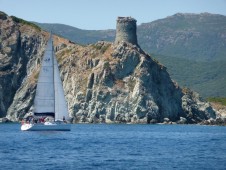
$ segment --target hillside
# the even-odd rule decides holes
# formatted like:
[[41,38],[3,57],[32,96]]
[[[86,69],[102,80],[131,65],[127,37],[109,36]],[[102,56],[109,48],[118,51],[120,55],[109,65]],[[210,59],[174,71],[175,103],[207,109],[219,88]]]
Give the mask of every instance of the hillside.
[[225,86],[226,82],[226,60],[218,61],[194,61],[192,60],[175,57],[159,55],[157,56],[153,54],[154,59],[155,58],[166,66],[167,66],[167,70],[169,71],[171,78],[178,82],[179,84],[180,85],[184,87],[188,87],[198,92],[203,96],[201,97],[218,96],[225,96],[226,94],[226,90]]
[[199,61],[207,61],[226,60],[226,16],[211,14],[207,13],[197,14],[183,14],[179,13],[172,16],[159,20],[153,22],[140,25],[138,31],[139,39],[142,46],[145,50],[149,50],[149,52],[157,54],[177,57],[182,58]]
[[[226,86],[224,86],[226,77],[226,67],[224,67],[226,60],[226,18],[225,16],[206,13],[198,14],[183,14],[179,13],[172,16],[159,20],[148,23],[141,24],[137,29],[138,41],[139,45],[146,51],[151,54],[163,64],[167,67],[170,74],[181,86],[186,86],[199,92],[203,97],[218,96],[226,97]],[[82,30],[62,24],[37,24],[41,27],[48,30],[51,30],[58,35],[65,37],[75,42],[82,44],[87,44],[96,42],[99,40],[113,41],[115,36],[115,30],[98,30],[94,31],[90,30]]]
[[[148,52],[153,54],[160,55],[170,56],[188,59],[201,61],[220,60],[226,60],[226,48],[225,50],[226,42],[226,16],[219,15],[215,14],[204,13],[198,14],[189,14],[177,13],[175,15],[148,23],[144,23],[138,26],[137,29],[138,41],[141,47]],[[48,24],[33,22],[45,30],[49,31],[51,30],[58,35],[65,37],[75,42],[82,44],[87,44],[94,43],[100,40],[109,41],[113,41],[115,38],[115,30],[84,30],[62,24]]]
[[53,24],[32,22],[39,26],[43,29],[49,31],[49,32],[51,31],[55,34],[61,36],[70,40],[77,43],[85,45],[86,44],[96,43],[96,42],[101,40],[106,41],[113,41],[115,34],[115,30],[84,30],[80,29],[70,26],[62,24]]
[[[118,34],[119,42],[113,43],[102,41],[85,46],[83,46],[72,42],[54,35],[54,47],[59,65],[61,78],[69,108],[70,115],[75,123],[170,123],[204,123],[216,118],[216,113],[211,106],[196,93],[186,88],[180,88],[177,83],[171,79],[165,67],[145,52],[138,46],[129,42],[124,41],[123,37],[135,37],[136,33],[131,34],[130,30],[124,29],[123,34]],[[36,26],[19,18],[7,16],[6,14],[0,12],[0,28],[1,38],[0,55],[1,59],[0,68],[1,72],[0,77],[0,117],[6,116],[9,120],[16,121],[21,120],[27,112],[32,111],[34,96],[36,89],[36,85],[43,53],[49,34]],[[132,18],[125,18],[119,22],[130,22],[134,23]]]

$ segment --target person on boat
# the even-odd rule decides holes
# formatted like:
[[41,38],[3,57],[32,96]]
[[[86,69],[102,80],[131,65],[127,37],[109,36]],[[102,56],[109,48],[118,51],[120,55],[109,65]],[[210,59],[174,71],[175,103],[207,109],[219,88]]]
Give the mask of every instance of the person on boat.
[[44,122],[49,122],[49,117],[46,117],[44,120]]
[[32,119],[32,116],[29,115],[25,120],[26,120],[26,123],[31,123]]
[[39,118],[38,122],[40,123],[44,123],[44,117],[40,117],[42,118]]
[[36,118],[34,118],[34,123],[38,123],[38,119]]
[[63,122],[65,122],[66,124],[65,116],[63,116]]
[[30,122],[32,125],[34,122],[34,117],[31,117]]

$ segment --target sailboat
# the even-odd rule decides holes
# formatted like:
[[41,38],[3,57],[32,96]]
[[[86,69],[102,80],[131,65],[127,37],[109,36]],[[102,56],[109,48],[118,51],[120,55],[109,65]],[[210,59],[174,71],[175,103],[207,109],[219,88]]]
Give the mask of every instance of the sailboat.
[[30,116],[29,121],[22,122],[21,129],[23,131],[70,131],[71,126],[69,122],[69,115],[67,105],[64,94],[62,83],[60,76],[58,65],[54,51],[52,38],[52,34],[51,34],[46,47],[43,58],[39,75],[37,85],[35,97],[34,102],[34,108],[32,116]]

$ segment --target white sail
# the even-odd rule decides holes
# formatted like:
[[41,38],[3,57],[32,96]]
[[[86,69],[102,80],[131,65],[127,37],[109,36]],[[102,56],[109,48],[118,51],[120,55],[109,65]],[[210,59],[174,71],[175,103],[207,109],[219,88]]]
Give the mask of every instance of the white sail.
[[52,39],[50,38],[47,44],[46,48],[42,62],[41,69],[39,75],[34,102],[34,114],[36,115],[49,114],[53,115],[55,110],[55,106],[54,95],[55,97],[54,90],[54,83],[53,70],[54,72],[53,66],[53,62],[52,51],[53,53]]
[[51,115],[55,117],[55,120],[63,120],[63,118],[68,119],[69,119],[69,116],[63,88],[58,67],[58,63],[57,63],[55,54],[53,50],[52,37],[53,36],[51,36],[47,44],[46,51],[45,51],[39,76],[34,103],[34,114],[37,115]]
[[64,94],[64,92],[62,82],[60,76],[58,65],[57,61],[56,60],[55,54],[53,54],[54,62],[54,77],[55,93],[55,120],[62,120],[63,118],[64,117],[67,121],[69,118],[68,109]]
[[69,120],[69,116],[68,112],[67,105],[65,98],[61,78],[60,80],[60,75],[56,58],[53,48],[52,36],[50,36],[46,48],[43,58],[39,76],[37,84],[36,93],[34,101],[34,115],[39,116],[53,116],[55,121],[48,120],[44,122],[36,122],[30,121],[27,123],[22,123],[21,130],[26,131],[70,131],[70,124],[66,122],[60,120]]

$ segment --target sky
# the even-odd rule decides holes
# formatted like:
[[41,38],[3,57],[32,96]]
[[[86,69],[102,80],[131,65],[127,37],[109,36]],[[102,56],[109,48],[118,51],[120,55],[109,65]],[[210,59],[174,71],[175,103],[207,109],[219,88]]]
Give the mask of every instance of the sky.
[[0,11],[2,11],[9,15],[13,15],[28,21],[33,21],[43,23],[57,23],[69,25],[75,27],[82,29],[91,30],[96,30],[115,29],[116,25],[116,20],[118,16],[130,16],[136,19],[138,25],[167,17],[173,15],[177,13],[195,13],[197,14],[205,12],[216,14],[226,15],[226,0],[0,0]]

